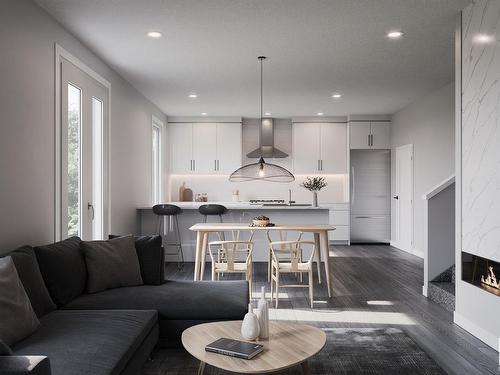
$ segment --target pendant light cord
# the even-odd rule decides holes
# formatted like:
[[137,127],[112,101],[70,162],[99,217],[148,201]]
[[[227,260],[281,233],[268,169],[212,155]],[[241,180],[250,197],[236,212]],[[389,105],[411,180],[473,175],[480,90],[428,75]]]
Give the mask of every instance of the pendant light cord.
[[263,61],[267,58],[264,56],[259,56],[258,58],[260,62],[260,119],[262,123],[263,115]]

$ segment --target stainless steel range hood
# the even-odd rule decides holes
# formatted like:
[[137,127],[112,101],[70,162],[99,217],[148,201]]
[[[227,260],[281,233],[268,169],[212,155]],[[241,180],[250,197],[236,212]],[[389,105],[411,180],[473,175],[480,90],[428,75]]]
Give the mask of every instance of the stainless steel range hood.
[[247,158],[258,158],[262,157],[267,158],[284,158],[288,156],[286,153],[274,147],[274,119],[270,118],[264,118],[261,120],[260,131],[260,142],[260,147],[247,154]]

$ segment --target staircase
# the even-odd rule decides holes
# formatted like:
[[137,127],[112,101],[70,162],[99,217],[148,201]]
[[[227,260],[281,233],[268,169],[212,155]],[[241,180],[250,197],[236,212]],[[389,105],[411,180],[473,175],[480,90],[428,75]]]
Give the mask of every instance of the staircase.
[[440,305],[448,311],[453,312],[455,309],[455,265],[453,265],[435,278],[428,284],[428,298]]

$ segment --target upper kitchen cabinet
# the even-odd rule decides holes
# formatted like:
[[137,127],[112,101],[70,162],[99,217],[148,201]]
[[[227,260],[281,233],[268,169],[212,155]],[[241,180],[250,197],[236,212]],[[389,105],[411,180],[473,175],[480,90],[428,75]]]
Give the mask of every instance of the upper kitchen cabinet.
[[168,134],[170,146],[170,152],[171,170],[173,174],[180,174],[193,173],[193,133],[192,124],[182,123],[168,123]]
[[346,124],[340,123],[293,123],[293,151],[294,173],[299,174],[307,174],[311,173],[326,174],[343,174],[347,173],[347,128]]
[[217,172],[223,174],[229,174],[242,166],[242,128],[241,123],[217,123],[217,159]]
[[350,122],[350,149],[390,149],[390,122],[385,121],[371,122],[364,121],[362,122]]
[[169,123],[170,134],[171,166],[172,173],[177,174],[226,174],[230,173],[241,166],[241,156],[242,152],[241,139],[241,123]]

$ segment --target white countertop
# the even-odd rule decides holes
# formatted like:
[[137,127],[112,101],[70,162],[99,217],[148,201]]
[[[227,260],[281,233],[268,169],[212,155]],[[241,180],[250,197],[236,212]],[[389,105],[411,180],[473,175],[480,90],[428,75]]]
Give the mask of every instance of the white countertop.
[[[248,202],[228,202],[218,201],[216,202],[167,202],[168,204],[172,204],[188,210],[190,209],[197,210],[201,205],[206,204],[220,204],[231,210],[297,210],[327,210],[331,208],[326,205],[317,207],[307,206],[264,206],[260,204],[251,204]],[[138,210],[151,210],[151,206],[143,206],[138,208]]]

